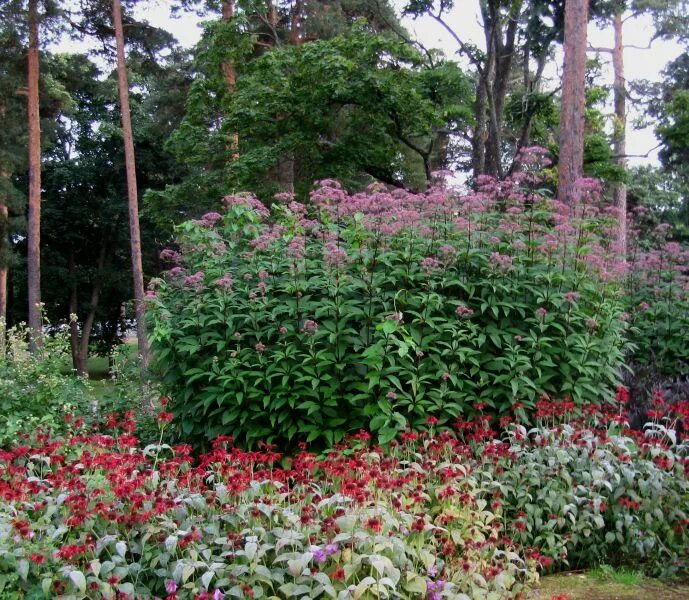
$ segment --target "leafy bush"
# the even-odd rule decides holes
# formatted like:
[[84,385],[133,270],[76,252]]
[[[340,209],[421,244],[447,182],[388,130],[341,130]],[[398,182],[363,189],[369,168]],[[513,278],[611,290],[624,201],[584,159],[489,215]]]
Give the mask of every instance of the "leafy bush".
[[614,223],[614,213],[601,206],[598,185],[585,179],[576,207],[561,204],[537,193],[534,176],[522,171],[503,184],[484,178],[480,192],[461,196],[441,184],[422,194],[378,188],[352,195],[328,180],[312,193],[310,208],[295,202],[277,203],[272,214],[250,194],[226,197],[226,214],[211,213],[180,227],[179,252],[168,248],[162,256],[174,266],[149,294],[153,350],[176,420],[187,439],[198,441],[228,432],[247,444],[304,438],[329,444],[362,427],[374,431],[384,443],[406,427],[419,428],[430,414],[447,423],[482,406],[496,415],[530,413],[541,393],[570,394],[577,406],[612,399],[624,350],[622,309],[615,280],[620,270],[607,236]]
[[[656,402],[655,421],[647,423],[644,434],[621,426],[626,417],[614,414],[603,416],[594,413],[590,421],[599,424],[610,421],[610,428],[596,430],[570,421],[571,403],[555,403],[545,400],[539,406],[539,427],[529,430],[521,426],[510,427],[508,440],[484,445],[481,450],[484,464],[493,464],[480,470],[488,476],[481,480],[482,485],[494,490],[492,509],[507,518],[515,541],[538,548],[541,553],[575,568],[583,568],[606,563],[639,565],[654,574],[684,572],[689,565],[689,444],[677,441],[675,428],[678,420],[689,421],[689,402],[674,405],[671,423],[664,416],[667,409],[662,401]],[[621,397],[626,400],[626,391],[621,389]]]
[[283,469],[276,465],[282,456],[271,449],[247,453],[228,446],[226,437],[216,440],[213,450],[194,461],[187,446],[153,445],[140,450],[127,422],[112,421],[113,435],[79,435],[63,442],[39,436],[30,444],[0,454],[0,592],[3,598],[75,596],[108,599],[119,597],[214,598],[405,598],[506,599],[518,596],[529,581],[534,581],[540,555],[532,549],[527,559],[518,554],[507,539],[500,538],[501,526],[477,495],[482,490],[449,442],[428,444],[419,461],[412,460],[412,446],[401,446],[393,453],[366,445],[366,434],[322,458],[302,451]]
[[[587,415],[600,428],[595,430],[572,420],[573,402],[539,401],[538,426],[529,430],[505,417],[501,440],[491,428],[489,417],[457,422],[459,436],[447,431],[435,432],[436,420],[429,418],[430,432],[405,432],[387,447],[371,445],[371,435],[361,432],[321,456],[302,450],[289,460],[265,443],[260,451],[239,451],[226,436],[216,439],[211,451],[194,459],[189,445],[152,444],[142,449],[133,435],[133,421],[111,418],[108,435],[81,430],[63,441],[38,433],[24,445],[0,453],[0,595],[4,598],[76,596],[92,598],[149,597],[212,599],[235,597],[361,598],[504,599],[523,596],[540,569],[622,563],[646,571],[685,572],[689,564],[689,448],[676,440],[672,423],[659,417],[643,434],[626,429],[622,412]],[[675,407],[681,419],[689,419],[689,404]],[[163,434],[171,415],[163,411],[159,416]]]
[[[638,227],[633,230],[635,243],[630,250],[629,289],[631,324],[631,339],[635,348],[633,356],[635,362],[645,367],[652,367],[657,373],[667,376],[689,376],[689,266],[689,251],[676,242],[668,241],[669,226],[662,224],[643,237]],[[640,206],[637,210],[637,221],[643,216],[644,208]]]
[[65,416],[69,414],[90,414],[89,389],[88,384],[84,379],[62,373],[65,364],[71,360],[69,343],[67,331],[59,331],[52,335],[45,335],[43,348],[33,354],[29,352],[27,332],[23,327],[16,327],[6,330],[0,321],[0,335],[4,342],[4,352],[0,350],[0,412],[5,420],[0,430],[0,448],[15,440],[18,434],[32,431],[39,426],[57,431],[63,431]]

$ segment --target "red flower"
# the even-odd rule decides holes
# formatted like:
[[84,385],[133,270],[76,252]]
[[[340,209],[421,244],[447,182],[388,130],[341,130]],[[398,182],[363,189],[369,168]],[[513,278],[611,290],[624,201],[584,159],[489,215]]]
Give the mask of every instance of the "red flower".
[[169,412],[161,411],[158,415],[158,419],[160,423],[168,423],[172,420],[173,416],[173,414]]

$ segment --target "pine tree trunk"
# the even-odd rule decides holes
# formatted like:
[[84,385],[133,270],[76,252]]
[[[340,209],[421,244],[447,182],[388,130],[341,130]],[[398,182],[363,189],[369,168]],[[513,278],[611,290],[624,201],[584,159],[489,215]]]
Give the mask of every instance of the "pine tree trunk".
[[148,369],[149,357],[148,340],[146,330],[143,273],[141,244],[138,207],[138,200],[133,137],[130,111],[128,79],[125,60],[121,5],[120,0],[113,0],[113,20],[115,31],[117,51],[117,70],[122,123],[128,196],[133,284],[136,308],[138,347],[143,373]]
[[27,252],[28,318],[30,333],[30,347],[33,352],[42,345],[42,329],[40,277],[40,230],[41,208],[41,157],[39,101],[39,32],[37,0],[29,0],[28,12],[29,39],[27,72],[28,86],[28,165],[29,170]]
[[[0,186],[0,321],[6,323],[7,315],[7,284],[9,249],[9,217],[7,201]],[[9,184],[9,177],[7,173],[0,170],[0,179],[7,187]],[[2,347],[3,340],[0,340],[0,347]]]
[[558,167],[558,198],[564,202],[573,202],[574,183],[583,176],[583,161],[585,110],[585,85],[588,13],[588,0],[567,0],[565,7],[564,58],[561,114],[560,119],[560,151]]
[[[626,87],[624,67],[623,27],[622,10],[615,13],[613,24],[614,28],[613,69],[614,73],[614,106],[615,118],[613,140],[613,149],[616,162],[622,169],[626,169]],[[626,256],[626,224],[627,202],[627,188],[624,182],[615,183],[613,190],[614,204],[618,210],[619,218],[618,243],[621,256]]]

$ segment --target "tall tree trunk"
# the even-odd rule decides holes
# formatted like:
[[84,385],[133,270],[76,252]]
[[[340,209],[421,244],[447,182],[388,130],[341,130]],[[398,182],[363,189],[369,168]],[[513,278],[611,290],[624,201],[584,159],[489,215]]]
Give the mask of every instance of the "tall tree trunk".
[[30,334],[30,347],[33,352],[42,345],[42,329],[40,277],[40,230],[41,208],[41,159],[39,97],[39,30],[37,0],[29,0],[28,12],[29,39],[27,72],[28,86],[28,164],[29,173],[27,251],[28,315]]
[[[222,63],[222,68],[228,92],[231,95],[236,91],[236,68],[233,60],[229,59]],[[234,14],[234,9],[233,0],[223,0],[222,5],[222,19],[227,23],[232,21]],[[239,139],[238,132],[232,132],[230,136],[230,145],[231,159],[235,160],[240,157],[238,153],[239,143]]]
[[487,108],[487,98],[486,85],[482,80],[480,74],[476,94],[475,117],[476,124],[473,131],[472,140],[472,169],[474,179],[484,173],[485,165],[485,153],[487,122],[486,112]]
[[295,45],[301,45],[301,37],[300,33],[302,14],[304,7],[303,0],[295,0],[292,12],[290,18],[290,44]]
[[[613,145],[614,154],[616,158],[616,162],[622,169],[626,169],[626,86],[624,68],[623,26],[622,11],[618,10],[615,15],[613,23],[614,29],[613,67],[614,75],[614,109],[615,115]],[[615,183],[613,190],[614,203],[618,210],[619,214],[618,244],[620,254],[625,258],[627,245],[626,238],[627,188],[624,182]]]
[[502,152],[504,113],[504,108],[515,51],[515,43],[521,9],[522,0],[515,0],[511,4],[506,27],[503,33],[502,18],[500,11],[500,4],[494,0],[486,4],[482,3],[482,12],[484,23],[490,24],[486,29],[488,58],[488,62],[493,61],[494,65],[493,75],[489,83],[490,89],[487,94],[491,116],[485,151],[485,172],[499,178],[503,177]]
[[573,202],[574,183],[583,176],[583,158],[585,111],[585,85],[588,13],[588,0],[567,0],[565,7],[564,55],[562,98],[560,122],[560,151],[558,169],[558,198],[564,202]]
[[138,347],[143,373],[147,370],[149,359],[149,353],[145,319],[145,305],[140,231],[139,220],[137,187],[133,138],[129,100],[129,90],[124,48],[124,38],[122,22],[121,0],[113,0],[113,20],[115,32],[117,51],[117,70],[122,123],[128,196],[133,284],[136,308]]
[[[7,201],[3,188],[9,187],[9,175],[4,171],[0,169],[0,321],[6,323],[7,315],[7,277],[8,273],[9,243],[9,217]],[[2,346],[4,339],[4,335],[2,340],[0,340],[0,346]]]

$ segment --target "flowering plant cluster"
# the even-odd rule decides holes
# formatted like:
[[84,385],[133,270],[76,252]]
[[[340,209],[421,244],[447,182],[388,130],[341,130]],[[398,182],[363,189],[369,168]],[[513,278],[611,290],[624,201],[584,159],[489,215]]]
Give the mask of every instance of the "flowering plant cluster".
[[17,434],[34,430],[38,426],[59,431],[63,429],[63,417],[67,413],[90,414],[89,387],[86,381],[75,376],[62,374],[62,370],[71,360],[67,330],[57,331],[52,335],[45,337],[43,347],[37,352],[30,352],[27,331],[23,326],[6,329],[0,319],[0,412],[4,421],[0,429],[0,448],[16,439]]
[[[253,452],[237,450],[226,437],[216,439],[210,452],[193,459],[188,445],[138,447],[128,415],[110,417],[108,434],[82,432],[61,441],[40,435],[0,455],[0,592],[5,597],[49,597],[205,599],[242,598],[420,598],[493,599],[518,597],[529,582],[536,581],[540,555],[535,549],[522,556],[505,534],[504,526],[489,509],[470,466],[456,454],[457,440],[450,437],[425,439],[418,447],[411,439],[389,451],[369,445],[370,435],[360,434],[321,457],[302,450],[280,468],[281,455],[268,446]],[[169,413],[162,412],[161,423],[167,423]]]
[[200,441],[231,432],[242,443],[304,439],[328,445],[361,428],[372,430],[385,443],[407,427],[420,428],[430,414],[447,424],[462,414],[475,415],[477,403],[496,415],[530,413],[541,393],[570,394],[578,406],[613,398],[623,354],[625,322],[619,295],[622,267],[610,238],[615,229],[615,213],[602,204],[599,184],[583,179],[577,206],[562,205],[538,192],[533,160],[525,160],[525,168],[504,182],[482,177],[478,192],[462,195],[441,183],[422,194],[373,186],[366,192],[349,194],[335,181],[322,181],[307,206],[280,195],[270,211],[250,194],[226,197],[224,214],[212,213],[180,227],[178,247],[162,252],[170,270],[149,291],[153,349],[176,420],[188,440]]
[[[674,436],[677,422],[689,420],[689,404],[675,405],[670,416],[657,398],[658,417],[642,434],[624,426],[625,410],[590,413],[574,420],[572,401],[538,400],[538,425],[530,430],[507,417],[501,421],[501,435],[493,429],[490,417],[455,422],[456,433],[436,430],[437,419],[429,417],[429,432],[404,432],[387,447],[377,446],[368,433],[355,434],[320,456],[303,446],[289,459],[267,444],[255,451],[238,450],[227,436],[216,438],[209,452],[194,458],[189,445],[153,444],[141,449],[132,433],[135,427],[130,414],[110,416],[104,433],[76,429],[70,437],[55,440],[39,433],[0,455],[0,595],[4,597],[49,597],[205,599],[244,598],[417,598],[496,599],[521,598],[538,579],[538,571],[565,565],[587,567],[602,561],[628,563],[650,570],[679,571],[689,566],[689,448]],[[172,415],[162,411],[159,418],[163,432]],[[620,389],[617,399],[624,404],[627,391]],[[598,423],[595,430],[584,423],[589,419]]]
[[631,239],[635,242],[630,246],[629,290],[631,339],[635,346],[634,359],[638,364],[653,368],[657,373],[667,376],[689,376],[689,271],[689,250],[678,243],[670,240],[671,229],[669,224],[660,224],[650,229],[645,223],[648,210],[639,205],[635,210],[630,223]]

